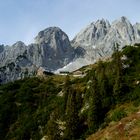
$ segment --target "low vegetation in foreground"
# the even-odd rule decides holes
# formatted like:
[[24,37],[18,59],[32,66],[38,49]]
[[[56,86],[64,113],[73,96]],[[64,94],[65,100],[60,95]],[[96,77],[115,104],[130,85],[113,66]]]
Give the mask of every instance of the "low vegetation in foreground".
[[6,84],[0,86],[0,139],[3,140],[65,140],[83,140],[87,138],[88,140],[113,139],[129,139],[133,134],[135,139],[139,139],[140,125],[140,117],[139,113],[140,107],[140,44],[136,44],[133,46],[125,46],[121,52],[116,47],[113,56],[107,61],[98,61],[96,64],[79,69],[86,75],[83,77],[75,77],[71,74],[66,76],[52,75],[53,76],[27,78]]

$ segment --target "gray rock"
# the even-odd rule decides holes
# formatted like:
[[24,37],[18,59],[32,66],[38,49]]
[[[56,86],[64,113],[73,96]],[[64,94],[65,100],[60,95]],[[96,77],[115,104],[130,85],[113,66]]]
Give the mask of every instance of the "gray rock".
[[[126,17],[121,17],[120,19],[116,20],[111,24],[106,20],[102,19],[95,22],[93,22],[84,29],[81,30],[74,38],[71,43],[74,48],[76,48],[75,55],[82,58],[82,59],[88,60],[91,64],[96,62],[99,59],[103,59],[111,56],[113,52],[113,50],[115,43],[117,43],[121,46],[120,47],[121,50],[124,45],[128,45],[140,42],[140,24],[138,23],[137,23],[133,26],[130,22]],[[84,65],[83,64],[78,57],[77,59],[71,63],[70,62],[71,67],[73,67],[72,64],[75,66],[77,62],[79,68]],[[67,69],[67,66],[65,66],[64,69]],[[60,69],[63,70],[63,69],[64,68]]]
[[133,29],[134,27],[135,40],[136,43],[140,43],[140,23],[136,23],[135,25],[134,23]]
[[74,58],[74,49],[72,48],[68,37],[60,28],[56,27],[51,27],[39,32],[39,33],[35,39],[35,43],[26,46],[23,42],[19,41],[11,46],[6,47],[0,46],[0,78],[3,83],[4,83],[22,78],[26,76],[30,76],[35,74],[36,70],[40,67],[44,67],[46,69],[50,71],[53,71],[66,65]]
[[39,33],[37,37],[35,39],[35,44],[30,45],[28,51],[28,56],[29,58],[35,65],[45,67],[46,69],[54,71],[55,70],[66,65],[67,64],[73,59],[74,55],[74,49],[72,48],[68,37],[60,28],[56,27],[51,27],[39,32]]
[[6,82],[11,81],[18,79],[23,78],[30,75],[31,76],[35,74],[37,70],[41,67],[49,71],[54,71],[57,73],[61,70],[72,71],[77,69],[85,65],[95,63],[98,59],[102,59],[107,58],[111,56],[113,52],[114,44],[117,43],[120,45],[120,49],[125,45],[132,44],[140,42],[140,23],[136,23],[135,25],[132,25],[129,20],[125,17],[121,17],[120,19],[116,20],[111,24],[107,20],[103,19],[93,22],[85,28],[80,31],[74,38],[70,43],[68,36],[58,27],[51,27],[41,31],[38,34],[35,38],[35,42],[29,45],[25,45],[23,42],[19,41],[11,46],[6,46],[0,45],[0,78],[2,82]]
[[0,52],[1,54],[4,50],[4,45],[0,45]]
[[96,22],[95,23],[93,22],[84,29],[81,30],[75,37],[72,41],[72,45],[75,47],[82,46],[86,47],[93,46],[102,41],[107,33],[109,28],[110,28],[110,24],[107,20],[101,19],[103,20],[99,20]]

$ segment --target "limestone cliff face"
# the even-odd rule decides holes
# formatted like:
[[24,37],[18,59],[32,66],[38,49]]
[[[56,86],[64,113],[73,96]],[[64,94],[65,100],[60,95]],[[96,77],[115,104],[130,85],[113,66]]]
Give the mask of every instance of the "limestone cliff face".
[[35,65],[44,67],[49,70],[53,70],[51,71],[57,70],[57,69],[66,65],[73,59],[74,55],[74,49],[72,48],[68,37],[60,28],[56,27],[51,27],[39,32],[39,33],[35,39],[35,43],[28,46],[28,52],[27,50],[28,58],[31,59],[29,60],[35,64]]
[[95,63],[99,59],[103,59],[112,55],[113,51],[114,44],[117,43],[120,45],[120,49],[125,45],[137,43],[140,43],[140,22],[133,25],[130,22],[126,17],[122,17],[112,23],[104,19],[98,20],[95,22],[93,22],[85,28],[80,31],[74,38],[70,43],[68,36],[60,28],[56,27],[50,27],[44,30],[40,31],[36,37],[34,42],[30,45],[26,45],[20,41],[16,43],[11,46],[0,45],[0,81],[5,82],[12,81],[26,76],[27,75],[34,75],[39,68],[41,67],[49,71],[54,71],[59,72],[59,70],[63,70],[72,71],[77,69],[85,65]]
[[140,23],[136,23],[133,27],[134,28],[135,40],[137,43],[140,43]]
[[[113,48],[115,43],[118,43],[120,46],[121,47],[127,44],[131,44],[139,41],[140,37],[140,25],[138,24],[137,24],[133,26],[132,25],[129,20],[125,17],[121,17],[120,19],[116,20],[111,24],[106,20],[103,19],[98,21],[94,23],[94,22],[92,23],[75,36],[75,37],[72,42],[72,46],[77,47],[75,48],[82,47],[85,51],[85,56],[90,58],[97,59],[98,57],[107,56],[112,54],[112,48]],[[89,55],[86,55],[87,54]]]
[[99,59],[100,59],[112,56],[114,44],[117,43],[120,45],[120,49],[124,46],[140,42],[140,24],[138,23],[137,23],[134,25],[131,24],[129,20],[125,17],[121,17],[110,24],[109,21],[103,19],[92,23],[78,33],[71,42],[76,51],[75,50],[75,55],[79,57],[73,62],[61,69],[62,70],[67,70],[70,68],[69,67],[74,69],[71,70],[75,70],[75,66],[77,62],[77,66],[76,69],[81,67],[84,64],[81,62],[89,62],[86,64],[91,64],[95,62]]
[[11,46],[3,47],[5,46],[0,46],[0,78],[2,82],[6,82],[15,80],[27,76],[34,75],[36,71],[39,67],[43,67],[49,71],[53,71],[68,64],[74,57],[74,49],[72,48],[68,37],[60,28],[56,27],[51,27],[39,32],[39,33],[35,39],[35,43],[33,43],[27,46],[24,43],[20,41]]

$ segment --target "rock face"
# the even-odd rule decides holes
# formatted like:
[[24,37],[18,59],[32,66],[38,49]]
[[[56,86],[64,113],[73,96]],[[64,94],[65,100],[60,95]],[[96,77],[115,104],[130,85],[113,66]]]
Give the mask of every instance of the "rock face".
[[3,83],[14,80],[19,79],[28,75],[34,75],[38,68],[42,67],[50,71],[53,71],[68,64],[74,57],[74,50],[71,46],[70,42],[67,35],[59,28],[57,27],[51,27],[39,32],[39,33],[35,39],[35,43],[31,44],[27,46],[22,42],[20,41],[11,46],[6,47],[2,46],[0,46],[0,79]]
[[96,44],[101,42],[104,38],[108,31],[110,27],[110,23],[106,20],[102,19],[103,20],[98,20],[98,21],[94,23],[94,22],[89,25],[84,29],[79,32],[75,37],[72,42],[73,45],[80,46],[78,45],[82,46],[81,45],[85,47],[91,46],[95,47],[93,46],[96,45]]
[[27,50],[28,57],[35,65],[44,67],[49,70],[53,71],[58,69],[59,68],[64,66],[70,62],[73,58],[74,56],[74,52],[73,48],[72,48],[69,40],[67,35],[60,29],[57,27],[51,27],[39,32],[39,33],[37,37],[35,39],[35,44],[32,44],[28,46],[28,52]]
[[[120,46],[120,50],[124,45],[128,45],[140,42],[140,24],[138,23],[137,23],[134,25],[131,24],[129,20],[125,17],[121,17],[120,19],[116,20],[111,24],[110,25],[109,21],[103,19],[92,23],[78,33],[72,41],[71,43],[72,45],[75,49],[76,56],[78,56],[78,59],[71,63],[71,68],[75,66],[76,64],[77,63],[79,67],[83,66],[81,59],[83,59],[83,62],[88,61],[88,63],[93,63],[99,59],[100,59],[112,56],[113,50],[115,43],[118,43]],[[67,70],[69,66],[69,65],[61,69],[62,70]]]
[[[112,47],[114,47],[114,43],[118,43],[121,47],[127,44],[131,44],[135,42],[139,41],[139,30],[140,28],[139,24],[134,25],[134,28],[132,25],[127,19],[126,17],[121,17],[120,19],[116,20],[111,24],[106,20],[103,19],[98,21],[94,23],[94,22],[92,23],[75,36],[75,37],[72,42],[72,46],[76,48],[81,47],[85,50],[85,52],[87,53],[83,54],[92,59],[94,59],[107,55],[107,56],[111,54],[112,52]],[[89,55],[86,55],[87,54]]]
[[12,81],[27,76],[31,75],[31,76],[35,74],[40,67],[48,71],[54,71],[58,73],[60,69],[61,70],[72,71],[77,69],[85,65],[95,63],[98,59],[107,58],[111,56],[113,52],[114,43],[118,43],[120,45],[120,49],[125,45],[133,44],[136,43],[140,43],[140,22],[133,25],[130,22],[126,17],[122,17],[110,24],[109,21],[102,19],[92,23],[78,33],[70,43],[68,36],[58,27],[51,27],[39,32],[35,38],[35,42],[27,46],[22,42],[20,41],[11,46],[0,45],[0,81],[4,83],[5,82]]
[[27,47],[24,43],[19,41],[20,42],[18,42],[11,46],[4,47],[3,51],[0,54],[0,82],[5,83],[11,81],[12,81],[23,78],[27,76],[32,76],[35,72],[36,67],[33,64],[27,57],[26,55],[27,53]]
[[0,52],[1,54],[4,50],[4,45],[0,45]]
[[136,23],[133,27],[134,27],[135,38],[136,42],[140,42],[140,23]]

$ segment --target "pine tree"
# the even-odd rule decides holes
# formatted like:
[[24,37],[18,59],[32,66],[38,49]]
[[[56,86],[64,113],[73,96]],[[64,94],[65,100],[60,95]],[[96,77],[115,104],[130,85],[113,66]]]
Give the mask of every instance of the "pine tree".
[[112,91],[110,90],[109,83],[107,76],[106,76],[104,63],[101,61],[99,61],[98,64],[98,69],[97,67],[98,73],[98,87],[101,98],[102,106],[103,113],[102,113],[103,115],[101,116],[106,115],[104,114],[108,111],[110,104],[111,106],[111,95]]
[[113,93],[116,104],[117,103],[119,102],[122,95],[123,95],[123,90],[122,92],[123,86],[123,67],[121,57],[121,53],[119,51],[118,45],[117,43],[116,47],[113,57],[114,68],[115,76],[115,82],[113,88]]
[[63,110],[64,114],[66,109],[68,97],[70,88],[70,78],[68,74],[65,79],[64,88],[63,90],[64,94],[64,108],[63,106],[64,112]]
[[66,112],[66,129],[64,133],[64,139],[71,140],[75,140],[78,134],[79,119],[77,107],[76,94],[76,90],[72,88],[69,90],[69,91],[67,103]]
[[89,105],[88,120],[88,125],[90,134],[91,132],[95,132],[98,128],[100,124],[101,118],[101,113],[100,115],[101,111],[101,105],[100,96],[98,90],[97,80],[95,76],[95,74],[94,72],[91,80],[89,91],[90,93]]
[[60,134],[59,125],[57,124],[58,116],[58,110],[56,110],[58,109],[54,110],[50,116],[50,119],[47,124],[47,136],[49,140],[59,140],[60,138]]
[[81,109],[83,101],[82,96],[82,92],[79,86],[77,86],[76,89],[76,100],[77,104],[76,102],[77,105],[76,106],[78,111]]

